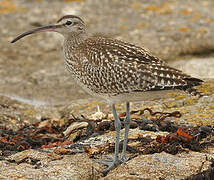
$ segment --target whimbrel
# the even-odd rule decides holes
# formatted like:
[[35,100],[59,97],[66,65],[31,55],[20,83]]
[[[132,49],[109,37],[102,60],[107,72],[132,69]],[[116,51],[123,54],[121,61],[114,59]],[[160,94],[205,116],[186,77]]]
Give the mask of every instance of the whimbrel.
[[[201,84],[202,80],[190,76],[176,69],[169,66],[163,61],[152,55],[147,50],[129,43],[114,39],[102,37],[89,36],[84,21],[79,17],[72,15],[66,15],[58,20],[56,24],[41,27],[25,32],[14,39],[11,43],[15,42],[23,37],[34,33],[48,31],[58,32],[64,36],[64,44],[63,46],[65,65],[74,80],[88,93],[96,97],[100,97],[106,99],[111,104],[113,115],[115,120],[114,123],[116,132],[114,157],[103,162],[108,168],[103,172],[107,172],[126,161],[126,151],[130,121],[130,106],[129,102],[136,101],[150,100],[159,98],[171,90],[176,90],[193,91],[193,87]],[[125,132],[121,156],[119,156],[119,142],[121,126],[121,123],[116,111],[115,104],[125,102],[126,102],[126,118],[124,124],[125,128]]]

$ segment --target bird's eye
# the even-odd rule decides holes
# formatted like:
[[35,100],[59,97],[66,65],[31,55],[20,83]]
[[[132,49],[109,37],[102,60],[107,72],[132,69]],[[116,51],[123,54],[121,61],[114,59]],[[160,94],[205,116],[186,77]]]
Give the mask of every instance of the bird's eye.
[[72,23],[71,21],[68,21],[64,24],[69,25],[73,24]]

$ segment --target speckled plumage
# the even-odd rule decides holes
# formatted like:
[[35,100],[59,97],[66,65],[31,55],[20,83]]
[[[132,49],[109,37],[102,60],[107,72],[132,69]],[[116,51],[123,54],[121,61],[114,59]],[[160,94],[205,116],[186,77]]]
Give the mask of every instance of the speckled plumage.
[[[93,95],[97,95],[106,98],[116,97],[120,95],[129,93],[133,95],[133,93],[138,94],[137,92],[142,92],[160,90],[181,89],[185,90],[201,83],[201,81],[195,78],[192,78],[188,75],[183,73],[179,70],[169,67],[165,62],[150,54],[149,52],[142,48],[119,40],[112,39],[101,37],[89,37],[76,44],[69,40],[65,40],[64,49],[66,66],[78,83],[88,92]],[[126,100],[121,99],[121,103]],[[132,100],[135,100],[134,95]]]

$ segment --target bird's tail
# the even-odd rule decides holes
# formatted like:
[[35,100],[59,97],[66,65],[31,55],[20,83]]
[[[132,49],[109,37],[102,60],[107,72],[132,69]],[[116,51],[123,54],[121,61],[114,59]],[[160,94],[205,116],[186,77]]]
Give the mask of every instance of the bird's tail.
[[193,87],[191,88],[189,88],[185,90],[186,92],[193,96],[196,96],[200,98],[201,97],[205,96],[206,95],[195,88]]
[[195,78],[189,77],[191,78],[185,78],[186,82],[187,80],[187,85],[185,89],[185,91],[193,96],[203,97],[205,94],[204,94],[195,88],[195,86],[201,85],[204,81],[200,79],[196,78]]

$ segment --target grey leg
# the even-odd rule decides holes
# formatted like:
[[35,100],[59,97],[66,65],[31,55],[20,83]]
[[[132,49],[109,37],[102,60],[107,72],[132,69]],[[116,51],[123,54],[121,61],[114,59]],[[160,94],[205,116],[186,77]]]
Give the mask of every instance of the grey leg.
[[114,157],[112,158],[108,158],[108,159],[101,162],[103,164],[109,167],[108,168],[101,172],[105,175],[111,170],[118,166],[118,165],[122,163],[122,162],[119,158],[119,145],[120,137],[121,123],[119,119],[116,111],[115,104],[113,104],[112,107],[112,112],[115,120],[114,123],[116,133],[115,144],[115,150]]
[[123,144],[123,148],[121,156],[121,161],[123,161],[123,163],[126,159],[126,151],[128,138],[128,134],[130,125],[130,104],[128,101],[126,104],[126,118],[124,123],[125,129],[124,139]]
[[115,119],[114,124],[116,132],[115,145],[114,161],[115,162],[117,162],[119,159],[119,155],[118,157],[119,151],[119,143],[120,133],[121,127],[121,123],[119,119],[116,111],[115,104],[112,105],[112,110],[114,118]]

